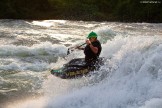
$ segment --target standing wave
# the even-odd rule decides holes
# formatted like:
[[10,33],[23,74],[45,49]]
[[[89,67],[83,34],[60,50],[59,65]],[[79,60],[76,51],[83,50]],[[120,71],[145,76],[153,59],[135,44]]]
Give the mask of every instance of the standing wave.
[[[73,90],[74,88],[69,92],[65,95],[63,94],[56,97],[50,97],[44,108],[152,108],[153,105],[156,108],[161,108],[162,106],[161,102],[162,100],[162,55],[162,41],[161,37],[145,37],[140,36],[136,37],[116,37],[113,41],[109,41],[105,44],[103,49],[105,49],[101,55],[109,58],[106,63],[99,72],[102,74],[106,71],[108,75],[98,83],[84,86],[80,88]],[[76,85],[76,82],[73,83]],[[82,82],[85,83],[85,81]]]
[[7,45],[0,45],[0,59],[1,61],[0,66],[0,70],[4,70],[9,71],[9,70],[16,71],[23,71],[27,70],[34,71],[43,71],[47,70],[52,67],[49,67],[51,63],[56,62],[59,57],[65,57],[66,55],[67,49],[65,46],[61,45],[52,45],[51,43],[47,42],[39,44],[34,44],[33,46],[29,47],[25,46]]

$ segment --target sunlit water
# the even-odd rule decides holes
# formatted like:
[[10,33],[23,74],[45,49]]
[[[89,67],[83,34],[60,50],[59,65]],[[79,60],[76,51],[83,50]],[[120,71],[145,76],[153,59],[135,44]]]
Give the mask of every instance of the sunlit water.
[[[57,20],[35,21],[13,20],[0,20],[0,108],[162,108],[162,24],[136,23],[101,22],[91,22],[77,21]],[[50,69],[62,66],[65,63],[74,58],[84,57],[83,52],[76,50],[67,56],[67,51],[68,47],[84,43],[86,37],[91,31],[95,31],[99,35],[98,39],[101,41],[103,49],[101,55],[107,59],[105,63],[100,70],[95,72],[90,76],[77,79],[66,80],[58,78],[50,74]]]

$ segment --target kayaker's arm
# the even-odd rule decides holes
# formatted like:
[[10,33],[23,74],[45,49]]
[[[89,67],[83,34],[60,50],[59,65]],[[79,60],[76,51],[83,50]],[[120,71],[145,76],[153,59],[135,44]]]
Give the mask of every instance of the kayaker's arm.
[[90,47],[92,51],[96,54],[98,53],[98,48],[93,46],[89,40],[86,41],[86,42]]
[[89,45],[92,51],[96,54],[98,53],[98,48],[93,46],[94,45],[90,44]]

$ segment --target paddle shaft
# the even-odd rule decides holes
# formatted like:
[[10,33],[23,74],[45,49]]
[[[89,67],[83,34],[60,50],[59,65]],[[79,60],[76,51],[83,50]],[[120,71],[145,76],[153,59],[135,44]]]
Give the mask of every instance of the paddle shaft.
[[70,53],[70,51],[69,50],[73,48],[76,49],[78,47],[80,47],[86,44],[87,43],[84,43],[76,47],[74,47],[68,48],[67,55],[71,54]]

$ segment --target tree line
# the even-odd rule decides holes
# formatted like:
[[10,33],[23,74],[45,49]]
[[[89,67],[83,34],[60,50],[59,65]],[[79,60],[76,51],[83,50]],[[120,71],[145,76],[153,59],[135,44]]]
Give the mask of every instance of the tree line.
[[78,20],[95,21],[111,21],[132,22],[162,22],[162,2],[157,0],[105,0],[1,0],[0,3],[0,18],[3,19],[32,19],[36,20],[53,19]]

